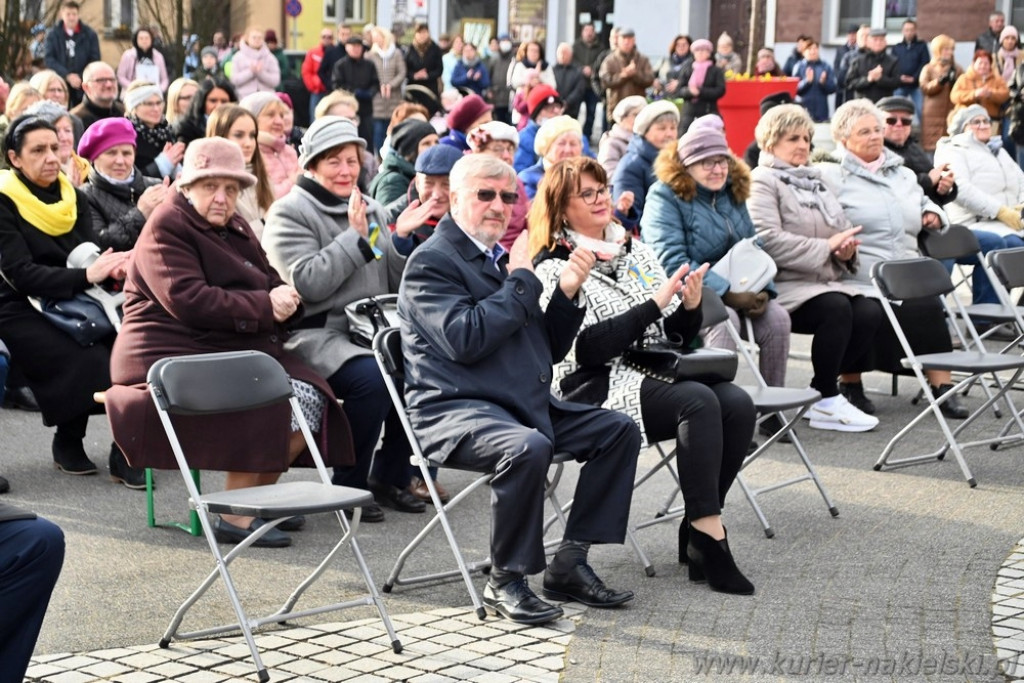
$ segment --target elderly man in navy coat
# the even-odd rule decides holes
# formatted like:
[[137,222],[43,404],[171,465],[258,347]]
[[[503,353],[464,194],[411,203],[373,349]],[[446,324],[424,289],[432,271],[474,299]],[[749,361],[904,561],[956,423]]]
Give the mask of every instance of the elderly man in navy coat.
[[594,254],[577,248],[561,276],[560,286],[545,311],[539,305],[542,287],[527,256],[514,248],[510,259],[499,244],[517,199],[516,175],[510,165],[487,155],[467,155],[457,162],[451,171],[451,208],[431,237],[409,257],[399,295],[399,311],[406,368],[406,390],[411,420],[428,457],[455,467],[496,473],[492,483],[491,557],[493,565],[484,593],[485,607],[514,621],[537,625],[562,616],[561,608],[544,602],[531,591],[525,576],[545,569],[542,526],[546,474],[554,452],[569,451],[583,464],[563,540],[543,578],[544,597],[554,600],[575,600],[594,607],[612,607],[631,601],[633,592],[608,589],[586,561],[591,543],[623,543],[641,437],[633,422],[620,413],[554,399],[550,392],[552,364],[568,353],[585,313],[574,301],[594,262]]

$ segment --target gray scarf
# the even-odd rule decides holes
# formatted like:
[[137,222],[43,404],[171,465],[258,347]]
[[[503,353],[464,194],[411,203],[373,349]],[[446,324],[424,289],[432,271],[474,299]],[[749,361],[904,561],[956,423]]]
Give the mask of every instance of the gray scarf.
[[827,225],[836,226],[842,224],[841,207],[838,201],[829,203],[825,199],[829,191],[821,179],[820,170],[809,165],[793,166],[778,159],[769,153],[762,151],[759,158],[759,165],[777,177],[792,192],[801,206],[819,211],[824,217]]

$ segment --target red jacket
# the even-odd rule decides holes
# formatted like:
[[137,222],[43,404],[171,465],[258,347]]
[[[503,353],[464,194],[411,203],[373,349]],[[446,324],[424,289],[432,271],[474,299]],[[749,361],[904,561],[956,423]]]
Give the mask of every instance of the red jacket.
[[307,90],[312,94],[318,94],[326,92],[326,88],[318,74],[319,69],[324,56],[324,48],[322,44],[318,44],[307,52],[302,65],[301,70],[302,79]]

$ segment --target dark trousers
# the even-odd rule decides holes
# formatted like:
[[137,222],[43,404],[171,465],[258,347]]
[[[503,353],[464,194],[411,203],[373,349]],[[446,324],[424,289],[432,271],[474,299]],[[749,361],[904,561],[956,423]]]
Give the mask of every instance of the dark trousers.
[[0,522],[0,639],[0,683],[22,683],[45,615],[52,591],[61,571],[65,549],[63,531],[49,520],[36,518]]
[[511,111],[508,105],[503,106],[495,106],[492,115],[493,120],[511,125]]
[[877,300],[862,296],[851,296],[838,292],[828,292],[812,298],[790,313],[792,332],[813,335],[811,357],[814,374],[810,387],[820,392],[824,399],[838,395],[837,376],[845,372],[860,372],[870,365],[871,348],[885,314]]
[[[600,97],[591,87],[587,87],[584,92],[584,97],[583,101],[586,111],[583,127],[584,138],[592,139],[593,135],[593,129],[596,118],[596,111],[597,105],[600,101]],[[607,124],[601,131],[607,130]]]
[[445,461],[453,467],[495,473],[491,486],[491,556],[494,567],[507,573],[532,574],[545,568],[543,537],[545,481],[555,451],[569,451],[582,464],[564,539],[592,543],[622,543],[625,537],[640,440],[639,430],[631,419],[620,413],[574,405],[571,411],[552,406],[550,412],[554,433],[553,442],[536,430],[520,424],[514,416],[495,406],[478,420],[466,419],[472,429]]
[[[930,297],[923,299],[909,299],[894,307],[894,313],[915,354],[939,353],[952,351],[952,343],[944,312],[937,299]],[[863,369],[873,369],[896,374],[910,374],[909,370],[905,369],[900,362],[906,355],[887,316],[880,326],[875,340],[874,361],[871,366]]]
[[734,384],[725,382],[709,386],[698,382],[684,381],[671,384],[645,377],[640,392],[641,410],[648,442],[656,442],[675,438],[677,467],[687,516],[690,520],[720,514],[727,494],[741,467],[753,435],[756,413],[750,394]]
[[[343,401],[342,407],[351,426],[356,462],[355,466],[334,468],[333,482],[338,485],[366,488],[372,460],[374,477],[377,481],[404,489],[410,484],[409,458],[411,450],[375,360],[369,356],[359,356],[348,361],[327,380],[337,398]],[[384,437],[380,449],[374,458],[373,450],[384,428]]]

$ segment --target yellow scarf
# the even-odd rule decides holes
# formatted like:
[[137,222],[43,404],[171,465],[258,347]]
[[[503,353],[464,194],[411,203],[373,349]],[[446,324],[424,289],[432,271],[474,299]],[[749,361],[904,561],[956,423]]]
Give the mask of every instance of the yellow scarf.
[[56,237],[66,234],[71,231],[77,219],[77,199],[74,187],[64,174],[60,173],[58,177],[61,198],[57,203],[46,204],[34,195],[13,170],[1,170],[0,175],[0,192],[12,199],[20,215],[31,225],[49,236]]

